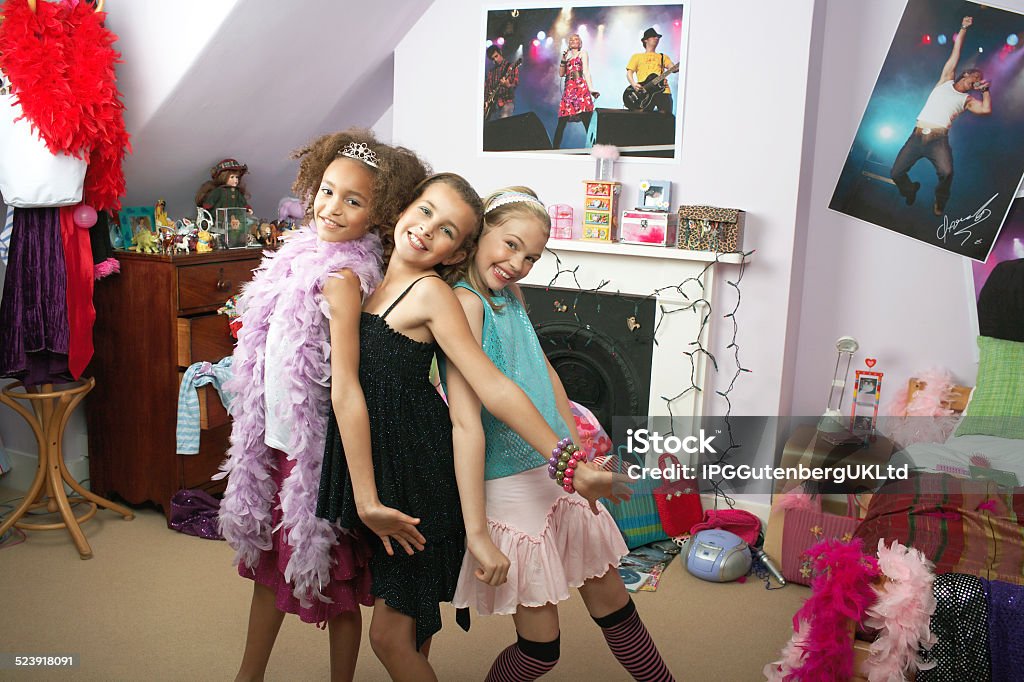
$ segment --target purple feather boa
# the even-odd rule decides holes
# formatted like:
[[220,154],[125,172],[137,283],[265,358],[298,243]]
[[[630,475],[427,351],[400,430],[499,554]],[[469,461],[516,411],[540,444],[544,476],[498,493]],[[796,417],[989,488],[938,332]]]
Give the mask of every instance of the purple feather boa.
[[293,443],[288,457],[296,463],[280,491],[282,538],[293,550],[285,570],[285,578],[304,607],[311,607],[313,599],[330,602],[321,589],[330,581],[331,553],[343,529],[315,515],[328,418],[332,413],[330,398],[330,364],[329,307],[321,292],[328,276],[346,268],[357,274],[365,298],[381,281],[382,251],[379,239],[372,234],[355,241],[321,242],[311,225],[293,233],[276,253],[266,253],[252,281],[244,287],[239,303],[242,324],[233,358],[233,375],[224,388],[236,395],[231,410],[233,425],[228,455],[214,479],[229,478],[220,510],[219,529],[236,553],[234,560],[254,569],[262,552],[272,548],[271,513],[276,490],[270,471],[275,466],[270,448],[265,443],[264,357],[270,317],[277,311],[287,326],[286,337],[296,351],[279,360],[292,383],[284,398],[294,425]]

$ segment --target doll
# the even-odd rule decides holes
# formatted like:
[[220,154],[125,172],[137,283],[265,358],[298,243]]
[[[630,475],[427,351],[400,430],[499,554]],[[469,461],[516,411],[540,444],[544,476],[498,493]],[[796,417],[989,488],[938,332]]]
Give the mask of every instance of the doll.
[[155,221],[157,226],[159,227],[174,228],[174,223],[168,216],[166,209],[166,201],[163,199],[159,199],[155,205]]
[[218,208],[243,208],[251,215],[253,211],[248,203],[246,189],[241,180],[247,171],[247,166],[227,157],[210,170],[211,180],[204,183],[197,192],[195,199],[196,206],[205,209],[215,216]]

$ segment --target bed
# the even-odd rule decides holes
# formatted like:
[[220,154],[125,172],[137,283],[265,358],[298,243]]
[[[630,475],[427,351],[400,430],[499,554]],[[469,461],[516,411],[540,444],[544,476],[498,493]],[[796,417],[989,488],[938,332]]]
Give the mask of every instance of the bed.
[[[871,495],[864,515],[854,535],[862,540],[867,551],[895,540],[921,551],[935,566],[935,574],[943,578],[973,580],[985,585],[985,594],[1019,594],[1012,606],[1011,617],[1023,617],[1024,585],[1024,453],[1024,259],[1003,262],[994,269],[978,299],[980,363],[975,388],[953,435],[943,442],[918,442],[897,449],[889,463],[909,466],[913,475],[906,481],[889,481]],[[1024,655],[1024,633],[1015,626],[1010,637],[991,647],[992,673],[970,667],[957,669],[952,674],[941,666],[965,665],[940,658],[940,667],[917,675],[918,680],[1001,679],[995,674],[1001,659],[1004,663],[1008,652],[1015,656]],[[854,680],[868,680],[866,662],[871,635],[860,632],[855,639],[855,623],[848,623],[855,662]],[[943,637],[964,636],[936,627],[937,612],[931,627]],[[784,520],[773,507],[771,524]],[[1000,625],[989,619],[989,633],[996,633]],[[959,619],[971,615],[962,603]],[[958,396],[965,399],[968,389],[960,388]],[[989,601],[989,614],[1000,608]],[[935,594],[941,593],[936,581]],[[957,646],[970,647],[958,641]]]

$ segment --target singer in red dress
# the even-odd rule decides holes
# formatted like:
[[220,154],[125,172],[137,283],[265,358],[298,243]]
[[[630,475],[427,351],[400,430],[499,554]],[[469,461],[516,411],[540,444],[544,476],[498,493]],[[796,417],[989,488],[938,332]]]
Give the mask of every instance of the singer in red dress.
[[568,48],[563,52],[558,74],[565,79],[562,97],[559,105],[558,120],[553,142],[553,148],[560,148],[565,128],[570,121],[578,121],[583,123],[584,129],[588,129],[594,109],[594,99],[600,95],[593,90],[589,67],[589,56],[582,48],[582,40],[579,34],[572,34],[568,40]]

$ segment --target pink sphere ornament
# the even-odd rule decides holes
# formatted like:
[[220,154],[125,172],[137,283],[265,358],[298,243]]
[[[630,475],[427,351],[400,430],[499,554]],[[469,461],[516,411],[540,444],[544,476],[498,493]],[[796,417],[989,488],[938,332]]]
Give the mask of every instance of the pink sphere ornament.
[[81,204],[73,210],[73,221],[76,226],[85,229],[91,228],[97,221],[97,213],[94,208],[86,204]]

